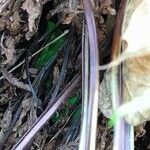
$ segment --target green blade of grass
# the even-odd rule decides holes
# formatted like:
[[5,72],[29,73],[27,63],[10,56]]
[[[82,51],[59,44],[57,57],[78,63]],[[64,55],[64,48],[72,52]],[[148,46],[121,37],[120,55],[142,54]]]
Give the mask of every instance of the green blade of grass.
[[[51,59],[52,56],[59,50],[61,46],[64,42],[65,41],[65,37],[63,35],[62,37],[52,44],[48,46],[42,51],[40,53],[37,57],[35,62],[34,63],[34,67],[38,69],[41,69],[45,63],[47,63],[49,59]],[[61,33],[62,35],[62,31],[60,29],[54,30],[57,27],[56,26],[53,22],[48,22],[46,32],[50,32],[53,31],[53,30],[55,31],[54,32],[48,40],[48,44],[51,40],[52,41],[57,38]]]

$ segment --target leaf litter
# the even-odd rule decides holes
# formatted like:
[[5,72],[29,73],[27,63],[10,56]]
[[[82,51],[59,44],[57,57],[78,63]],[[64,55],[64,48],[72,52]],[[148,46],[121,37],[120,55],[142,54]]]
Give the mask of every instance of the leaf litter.
[[36,21],[38,19],[40,19],[40,17],[42,10],[42,1],[37,1],[39,0],[35,1],[31,0],[26,0],[23,4],[21,8],[27,12],[29,14],[28,19],[28,26],[29,30],[26,34],[26,39],[29,40],[34,33],[35,33],[38,28],[38,24],[37,26]]
[[[2,145],[1,149],[11,149],[24,134],[45,110],[48,103],[53,99],[52,104],[75,75],[80,71],[81,65],[81,58],[79,58],[81,51],[81,36],[83,17],[83,10],[82,2],[77,0],[61,1],[60,0],[52,1],[31,0],[7,1],[3,0],[0,4],[0,10],[1,14],[0,19],[1,43],[1,71],[3,75],[8,81],[3,78],[0,82],[1,87],[0,92],[1,93],[0,102],[1,107],[0,112],[1,117],[0,122],[1,127],[0,134]],[[79,107],[81,104],[81,88],[75,89],[73,93],[69,95],[67,102],[60,107],[52,118],[46,124],[29,144],[30,149],[78,149],[81,117],[81,108]],[[100,62],[102,65],[109,61],[110,54],[110,47],[111,37],[107,38],[107,36],[114,28],[117,10],[116,9],[119,4],[118,0],[95,0],[95,7],[93,4],[93,8],[96,21],[99,46],[102,53]],[[108,118],[112,115],[111,93],[110,80],[111,76],[107,65],[103,67],[108,71],[102,73],[100,77],[104,78],[100,84],[99,93],[99,107],[101,111],[99,111],[97,138],[97,149],[112,149],[113,134],[113,130],[108,127]],[[110,65],[109,68],[118,65],[123,62],[124,67],[125,81],[127,87],[133,87],[133,82],[136,83],[134,89],[127,90],[125,89],[127,100],[130,100],[130,96],[137,96],[134,91],[138,89],[140,94],[145,86],[149,87],[148,83],[149,79],[145,80],[145,78],[149,76],[145,74],[145,70],[148,70],[147,65],[149,57],[145,56],[141,57],[141,55],[135,58],[136,51],[131,56],[129,53],[125,54],[123,52],[121,57]],[[146,135],[145,123],[135,129],[136,133],[136,138]],[[130,42],[128,39],[132,35],[125,34],[122,39],[126,40],[125,45],[126,48],[126,41],[130,47]],[[69,33],[66,33],[52,44],[48,44],[64,33],[65,29],[69,29]],[[41,102],[41,108],[38,107],[38,104],[35,100],[33,92]],[[9,71],[18,65],[21,61],[24,63],[11,73]],[[71,51],[67,59],[65,57],[67,49],[66,44]],[[29,58],[29,67],[27,68],[24,64],[27,57]],[[134,123],[133,118],[130,119],[131,116],[126,116],[127,120],[132,123]],[[127,12],[134,13],[132,7],[128,7]],[[146,115],[144,111],[140,112],[144,119]],[[36,43],[32,50],[30,48],[31,43]],[[131,42],[135,42],[139,40],[132,37]],[[137,72],[132,71],[132,67],[137,68]],[[133,3],[133,5],[137,7],[139,3]],[[67,60],[63,68],[64,59]],[[29,85],[28,78],[30,78],[31,85]],[[124,29],[123,30],[128,31],[128,26]],[[26,73],[25,69],[28,69],[28,76]],[[130,25],[130,21],[124,24]],[[44,36],[39,39],[42,33]],[[147,50],[149,56],[149,46]],[[40,49],[40,54],[36,52]],[[131,75],[136,72],[136,76]],[[36,42],[37,39],[41,42]],[[31,92],[31,86],[33,87]],[[141,76],[143,77],[141,81]]]
[[[15,2],[13,9],[9,6],[9,11],[14,11],[13,15],[11,21],[13,29],[9,29],[10,25],[5,27],[9,30],[8,31],[6,35],[13,35],[14,41],[14,51],[10,51],[9,57],[4,53],[7,59],[7,63],[4,63],[4,67],[7,64],[12,65],[12,59],[16,63],[14,60],[18,52],[17,45],[24,37],[28,41],[38,30],[38,19],[40,19],[43,5],[40,1],[35,1],[37,2],[25,0],[27,1],[20,1],[18,5]],[[30,93],[29,86],[27,82],[27,76],[22,78],[22,74],[24,72],[24,66],[21,68],[23,72],[14,72],[14,78],[8,71],[2,70],[5,78],[7,75],[7,79],[12,85],[10,86],[15,87],[15,86],[19,87],[15,90],[19,90],[16,94],[24,89],[27,89],[27,91],[23,91],[23,96],[22,101],[19,107],[21,109],[21,113],[13,128],[8,137],[4,146],[5,149],[10,149],[12,145],[18,141],[18,140],[37,118],[41,110],[38,109],[37,106],[33,100],[32,94]],[[55,140],[60,140],[62,135],[66,136],[66,140],[70,139],[66,146],[77,148],[78,146],[79,138],[78,134],[80,129],[75,126],[77,126],[72,119],[67,117],[71,112],[71,108],[74,108],[75,103],[77,106],[76,98],[68,98],[68,104],[64,106],[58,111],[59,115],[57,119],[59,121],[54,121],[56,119],[53,119],[53,123],[48,123],[42,130],[44,131],[39,132],[36,136],[30,148],[36,149],[45,148],[49,140],[58,132],[60,128],[64,127],[62,131]],[[63,16],[60,23],[69,25],[76,22],[75,26],[79,28],[77,35],[73,32],[74,34],[74,44],[70,45],[72,50],[71,53],[72,58],[69,58],[69,66],[70,67],[66,66],[65,76],[62,77],[66,79],[61,83],[59,91],[61,91],[70,80],[69,78],[78,71],[79,67],[77,67],[77,71],[74,67],[74,63],[76,67],[81,65],[75,63],[75,62],[80,63],[80,61],[76,61],[79,52],[76,52],[76,47],[80,47],[80,41],[75,37],[80,35],[81,24],[81,20],[82,7],[76,7],[76,4],[79,4],[79,1],[69,1],[68,9],[67,13],[65,13],[64,9],[60,10],[57,14],[61,13],[62,17]],[[42,76],[47,80],[53,76],[56,83],[60,75],[57,71],[61,67],[61,63],[63,58],[63,51],[58,51],[66,39],[63,38],[62,40],[55,43],[57,45],[55,49],[54,43],[52,46],[44,49],[42,53],[38,56],[31,67],[34,69],[34,67],[39,70],[42,68],[47,66],[49,60],[56,51],[60,54],[57,56],[57,61],[54,61],[51,67],[52,71],[48,71],[50,74],[46,73]],[[35,75],[34,79],[29,73],[30,78],[33,80],[35,79],[38,84],[38,88],[36,91],[38,97],[43,99],[43,95],[45,95],[48,91],[42,88],[42,84],[37,80]],[[46,58],[46,57],[41,60],[42,55],[48,55],[48,52],[53,51],[54,48],[54,53]],[[60,145],[54,145],[59,149],[65,146],[63,139]],[[63,32],[58,28],[57,33],[54,37],[55,38]],[[74,118],[80,114],[80,108],[75,114]],[[54,131],[49,130],[55,123]],[[73,134],[73,142],[69,137]],[[72,128],[73,129],[69,129],[69,124],[71,124]],[[80,119],[76,121],[79,126]],[[8,36],[5,36],[5,42],[7,40]],[[50,41],[54,39],[51,37],[53,36],[49,37]],[[12,114],[17,113],[15,109]],[[75,47],[75,42],[79,44]],[[51,28],[52,24],[48,26]],[[34,63],[39,61],[41,63]],[[25,16],[27,12],[28,16]],[[6,16],[10,16],[7,13]],[[56,62],[59,62],[57,66]],[[13,120],[14,114],[11,120]],[[0,28],[3,30],[5,28]],[[59,56],[61,53],[61,57]],[[76,127],[74,130],[74,126]],[[74,62],[70,61],[73,60]],[[35,12],[35,14],[32,13]],[[16,15],[16,17],[13,16]],[[47,88],[50,89],[50,87]]]

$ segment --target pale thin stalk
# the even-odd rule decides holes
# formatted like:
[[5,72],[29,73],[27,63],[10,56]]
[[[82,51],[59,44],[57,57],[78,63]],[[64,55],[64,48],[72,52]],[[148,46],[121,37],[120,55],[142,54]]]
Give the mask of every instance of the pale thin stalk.
[[83,22],[82,37],[82,108],[81,129],[81,134],[80,138],[79,149],[85,150],[84,149],[86,144],[83,144],[87,141],[85,140],[86,138],[86,134],[87,130],[86,132],[87,127],[88,123],[87,125],[88,117],[88,93],[89,77],[89,47],[88,36],[87,27],[85,26],[85,22]]
[[[133,127],[126,123],[124,119],[118,119],[114,126],[114,137],[113,150],[133,150],[134,140]],[[123,101],[123,96],[122,92],[123,88],[122,79],[123,77],[122,72],[122,68],[120,65],[118,69],[118,67],[113,67],[111,71],[111,81],[112,97],[113,109],[114,111],[117,110]],[[119,11],[117,17],[116,25],[113,38],[112,51],[112,60],[114,60],[120,55],[121,51],[121,34],[122,26],[124,15],[125,10],[127,2],[127,0],[121,0],[120,5]]]
[[[43,50],[49,46],[56,42],[64,36],[69,32],[67,29],[66,31],[52,41],[48,43],[48,44],[41,48],[36,52],[29,57],[29,59],[33,58],[34,57],[38,54]],[[25,59],[22,61],[17,65],[7,72],[11,73],[21,66],[25,63]],[[2,75],[0,78],[0,80],[4,78]]]

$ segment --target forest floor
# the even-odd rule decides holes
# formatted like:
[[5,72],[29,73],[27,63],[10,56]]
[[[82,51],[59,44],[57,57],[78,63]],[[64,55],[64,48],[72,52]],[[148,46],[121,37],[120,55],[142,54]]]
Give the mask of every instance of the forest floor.
[[[21,0],[3,0],[0,4],[0,65],[1,70],[0,77],[0,150],[10,150],[39,117],[47,107],[53,106],[55,102],[65,90],[67,91],[68,84],[72,83],[75,77],[81,75],[82,67],[82,51],[83,25],[85,22],[82,2],[78,0]],[[81,129],[80,129],[82,109],[82,85],[81,79],[78,83],[65,98],[65,102],[56,110],[54,114],[49,120],[35,136],[33,140],[28,145],[25,149],[38,150],[49,150],[53,149],[64,150],[74,150],[78,149]],[[100,64],[104,64],[110,62],[111,48],[114,28],[120,0],[95,0],[94,13],[96,24]],[[108,126],[108,119],[99,111],[97,130],[97,150],[111,150],[113,141],[113,128]],[[145,124],[137,127],[135,131],[135,150],[143,150],[150,149],[150,123],[148,122]],[[104,72],[101,72],[99,80],[102,81]]]

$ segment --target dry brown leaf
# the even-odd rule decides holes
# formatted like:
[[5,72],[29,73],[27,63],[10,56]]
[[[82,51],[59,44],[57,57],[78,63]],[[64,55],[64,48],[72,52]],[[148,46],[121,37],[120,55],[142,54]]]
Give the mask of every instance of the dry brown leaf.
[[57,7],[49,12],[47,15],[47,18],[50,18],[55,15],[61,13],[65,8],[66,12],[68,7],[68,2],[66,1],[63,2],[57,5]]
[[[32,97],[27,98],[27,95],[26,95],[22,102],[22,109],[21,114],[18,119],[18,121],[17,121],[15,126],[12,131],[12,132],[9,137],[7,141],[6,146],[8,148],[17,142],[20,138],[28,129],[30,125],[29,125],[30,123],[28,119],[28,117],[29,119],[28,114],[32,106]],[[27,120],[25,121],[24,122],[24,117],[27,116]]]
[[[150,120],[150,103],[148,99],[149,98],[150,88],[150,55],[150,46],[149,42],[150,36],[150,22],[147,20],[150,20],[150,2],[149,0],[135,1],[131,0],[128,5],[130,9],[130,11],[125,11],[131,13],[126,15],[129,17],[125,17],[124,23],[122,35],[122,40],[126,41],[127,45],[128,46],[124,47],[125,53],[125,54],[132,53],[138,54],[140,53],[142,55],[134,55],[133,54],[132,59],[125,60],[127,61],[123,64],[124,85],[123,98],[125,104],[120,107],[118,113],[121,117],[121,115],[125,116],[126,120],[129,124],[135,125],[139,125],[145,121]],[[111,79],[112,78],[108,77],[107,82],[111,83]],[[107,106],[109,104],[104,104],[102,107],[106,109],[105,105]],[[104,86],[104,84],[102,88],[106,88]],[[110,105],[113,102],[109,102]],[[145,52],[146,50],[146,54],[145,56]],[[132,12],[131,10],[132,7]],[[107,111],[109,110],[104,110]]]
[[11,123],[12,117],[12,111],[9,107],[4,114],[3,118],[0,125],[1,130],[0,133],[0,143],[2,143],[2,142],[9,127]]
[[6,104],[11,100],[14,95],[13,89],[10,89],[10,84],[6,81],[5,83],[4,81],[4,85],[0,88],[0,105],[2,105]]
[[68,0],[70,1],[65,1],[58,5],[57,6],[56,8],[52,10],[48,13],[47,18],[50,18],[56,14],[59,14],[58,17],[59,15],[59,18],[62,22],[62,24],[70,24],[74,19],[74,17],[76,21],[77,19],[79,24],[79,20],[77,16],[76,18],[77,14],[84,12],[82,10],[81,2],[78,0]]
[[104,150],[106,146],[106,141],[107,129],[106,132],[105,130],[101,136],[101,144],[99,148],[99,150]]
[[19,12],[20,11],[15,11],[11,17],[10,16],[11,23],[10,28],[12,32],[16,34],[20,33],[22,28],[21,23],[22,22],[23,24],[23,22],[20,17]]
[[[144,98],[147,91],[150,91],[150,55],[146,55],[148,56],[135,57],[135,58],[131,60],[127,60],[124,64],[123,68],[124,80],[124,100],[127,102],[139,98],[141,102],[142,100],[143,102]],[[143,1],[138,1],[136,9],[132,14],[130,21],[128,25],[124,31],[122,39],[126,41],[128,45],[126,49],[124,49],[128,52],[133,51],[139,51],[147,49],[150,53],[150,46],[149,42],[150,36],[150,30],[149,25],[150,27],[150,22],[147,20],[150,20],[150,1],[148,0],[141,0]],[[149,108],[147,109],[146,107],[142,108],[142,105],[136,112],[127,114],[126,117],[127,122],[134,125],[137,125],[146,121],[150,119],[150,113]],[[126,19],[125,22],[127,22]]]
[[[16,137],[15,140],[11,139],[8,140],[11,140],[11,142],[16,142],[18,139],[19,138],[32,126],[35,121],[36,119],[37,121],[36,108],[37,108],[34,103],[33,98],[31,97],[28,98],[28,94],[27,96],[26,94],[23,100],[21,106],[22,104],[22,108],[21,115],[20,114],[19,118],[14,128],[13,127],[13,132],[11,136],[9,137]],[[36,136],[35,141],[36,143],[40,145],[41,144],[41,140],[44,140],[39,138],[38,138],[40,134],[40,133]],[[44,138],[45,134],[42,134],[40,137],[42,137],[42,135],[43,135]],[[26,116],[26,122],[24,119]]]
[[97,143],[96,150],[108,150],[109,148],[110,146],[111,148],[111,150],[112,150],[113,138],[112,129],[111,128],[98,126],[97,131]]
[[71,12],[65,16],[63,20],[62,24],[70,24],[75,16],[77,15],[77,13]]
[[18,130],[18,128],[22,123],[23,118],[25,117],[31,108],[32,106],[32,97],[27,98],[25,95],[24,101],[23,99],[21,106],[22,104],[22,108],[21,115],[20,115],[18,120],[13,130],[14,132]]
[[[34,147],[33,145],[34,148],[36,145],[37,149],[41,150],[45,148],[44,147],[46,141],[47,135],[48,137],[47,130],[44,128],[42,133],[38,133],[35,138],[33,142]],[[52,143],[51,142],[51,144],[52,144]],[[32,148],[32,147],[31,146],[31,148]],[[50,150],[50,147],[49,148]]]
[[[7,33],[11,33],[9,34],[17,36],[13,38],[17,39],[16,38],[16,37],[19,38],[19,36],[24,36],[24,33],[21,32],[26,30],[25,29],[24,23],[21,24],[22,20],[20,18],[20,13],[19,9],[15,9],[15,11],[12,10],[14,5],[18,3],[15,1],[14,3],[14,0],[11,0],[9,4],[6,7],[5,11],[2,12],[0,18],[0,31],[7,30]],[[15,40],[15,43],[19,42]],[[21,1],[23,0],[19,0]]]
[[14,95],[15,94],[10,92],[11,90],[10,91],[10,86],[8,82],[4,82],[4,87],[3,85],[0,89],[0,105],[3,105],[7,103],[11,100]]
[[29,91],[31,91],[30,86],[28,84],[24,84],[24,83],[19,81],[17,78],[13,77],[12,76],[12,75],[7,72],[3,67],[2,70],[1,70],[4,77],[5,78],[13,85],[18,87],[19,88]]
[[12,147],[12,145],[14,145],[17,141],[18,143],[18,141],[29,128],[28,126],[28,122],[27,121],[21,124],[21,125],[17,127],[17,130],[13,131],[8,138],[7,142],[5,146],[7,148],[10,150],[9,147],[13,148]]
[[116,15],[116,13],[115,8],[114,10],[111,6],[112,4],[112,0],[100,0],[100,5],[101,3],[100,7],[100,11],[101,10],[103,14],[107,14]]
[[[124,65],[124,84],[125,82],[124,91],[124,100],[127,101],[133,100],[137,97],[141,97],[142,98],[146,90],[150,88],[150,67],[149,69],[150,61],[150,56],[144,56],[146,57],[136,58],[132,60],[128,60]],[[141,123],[147,120],[149,120],[150,116],[150,114],[149,109],[147,110],[140,110],[137,112],[135,112],[134,116],[129,114],[129,115],[126,116],[127,121],[132,124],[136,125]],[[142,99],[141,100],[142,102]]]
[[21,124],[21,125],[17,127],[17,130],[13,131],[12,132],[8,138],[7,142],[5,144],[5,149],[6,149],[10,150],[15,143],[16,145],[16,141],[17,143],[18,141],[29,128],[28,126],[28,122],[27,121]]
[[15,53],[16,53],[15,46],[15,40],[10,36],[6,36],[5,39],[4,45],[6,45],[4,48],[3,43],[4,38],[3,40],[4,35],[4,33],[1,40],[2,52],[2,56],[4,54],[6,56],[6,60],[2,63],[3,65],[7,64],[12,65],[14,64],[16,58]]
[[1,94],[0,97],[0,104],[4,105],[5,104],[8,102],[9,102],[9,99],[10,101],[12,97],[7,93],[3,94]]
[[[36,76],[38,72],[38,70],[34,68],[28,68],[28,71],[31,77],[34,77],[32,78],[36,77]],[[25,70],[23,74],[23,79],[26,79],[27,78],[27,74]]]
[[22,8],[22,9],[26,11],[29,15],[28,19],[28,23],[29,31],[26,35],[26,39],[29,40],[33,34],[37,31],[37,27],[36,20],[40,18],[42,10],[42,1],[40,0],[32,1],[34,0],[27,0],[23,3]]
[[99,108],[104,115],[105,117],[110,118],[112,114],[112,109],[111,94],[111,83],[110,85],[111,81],[110,83],[111,79],[111,74],[110,70],[109,70],[105,72],[104,77],[104,78],[101,83],[99,89]]
[[20,139],[23,135],[29,128],[28,126],[28,122],[26,120],[26,122],[21,124],[17,129],[15,133],[16,135],[15,134],[16,138],[15,140],[17,143],[18,139]]

